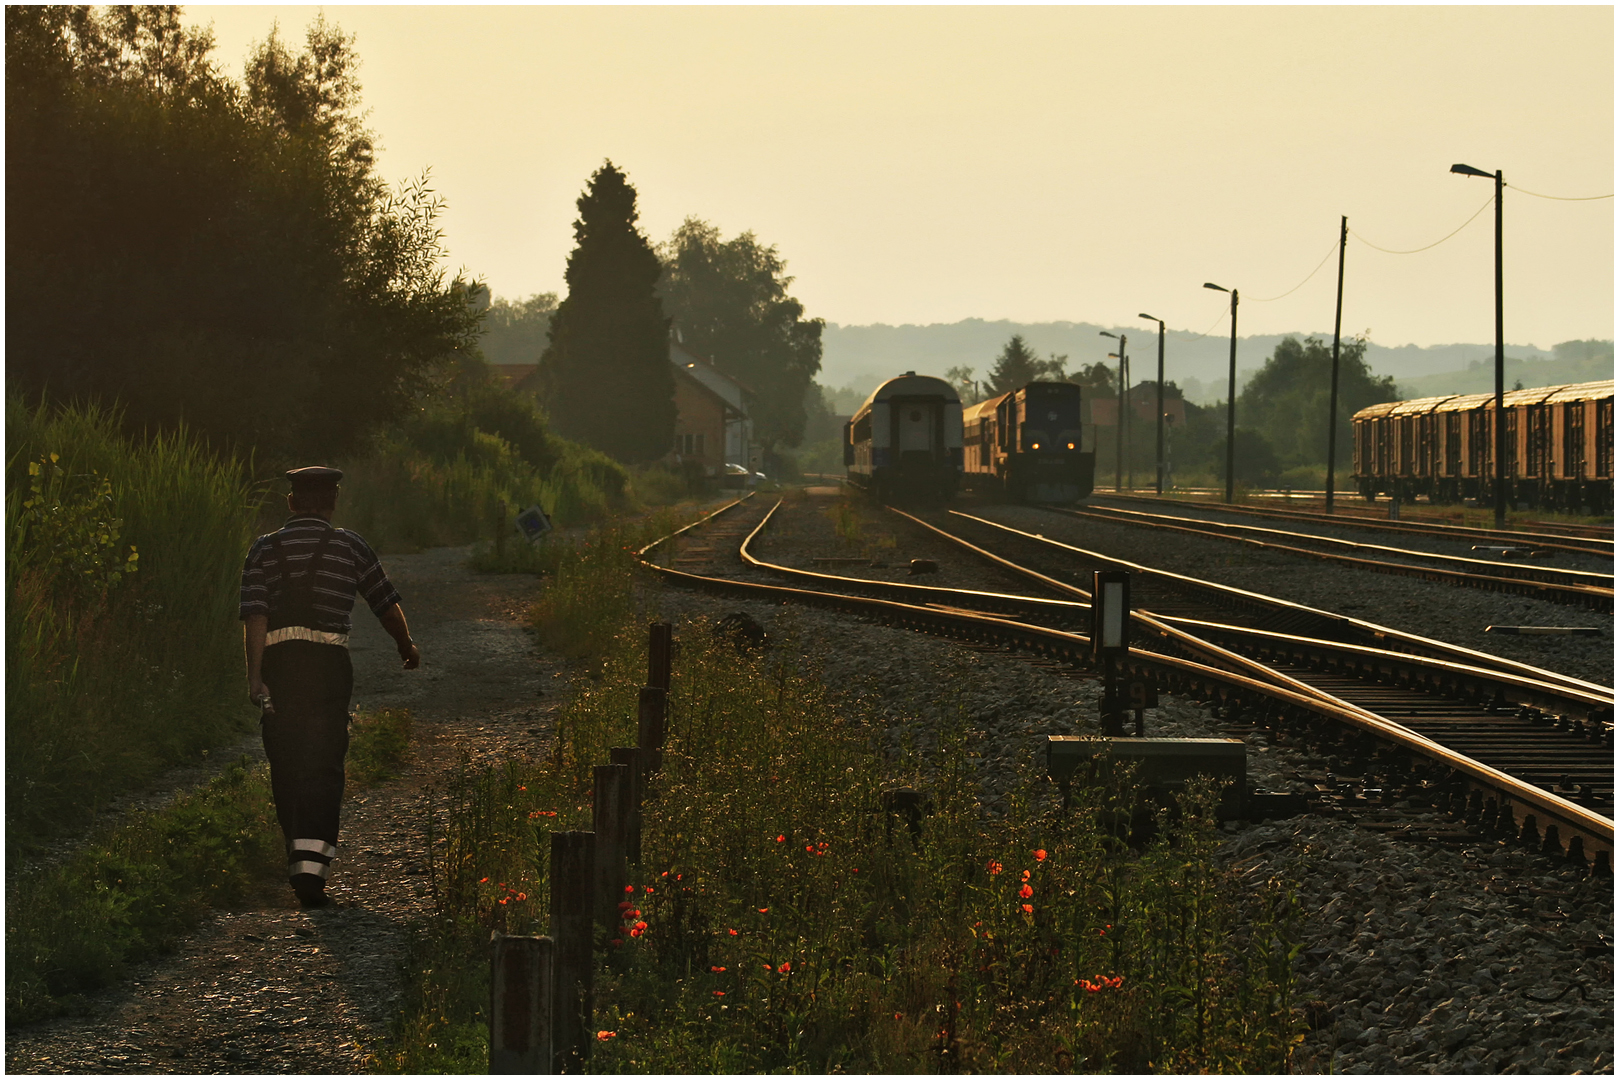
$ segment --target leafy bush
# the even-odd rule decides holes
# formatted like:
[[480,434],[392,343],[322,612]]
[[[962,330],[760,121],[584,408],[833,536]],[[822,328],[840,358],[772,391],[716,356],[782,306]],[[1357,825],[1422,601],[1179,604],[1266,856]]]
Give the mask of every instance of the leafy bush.
[[98,800],[147,780],[166,765],[189,760],[244,730],[252,715],[243,695],[237,601],[241,560],[251,537],[255,502],[232,462],[211,455],[183,431],[131,441],[120,433],[117,414],[98,408],[29,407],[13,396],[7,403],[7,526],[6,755],[8,847],[90,819]]

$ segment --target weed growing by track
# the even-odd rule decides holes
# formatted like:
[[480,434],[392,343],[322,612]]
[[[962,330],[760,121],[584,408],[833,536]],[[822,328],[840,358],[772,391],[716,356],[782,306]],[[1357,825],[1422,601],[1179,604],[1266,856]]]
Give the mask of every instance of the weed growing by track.
[[[1139,851],[1114,840],[1109,826],[1129,809],[1123,786],[1080,789],[1067,813],[1048,800],[1014,798],[1008,814],[989,816],[980,803],[972,732],[948,725],[928,768],[882,756],[878,720],[835,700],[786,648],[744,657],[702,624],[679,626],[666,762],[644,807],[643,857],[621,928],[602,937],[592,1070],[605,1072],[1284,1071],[1295,1038],[1290,1007],[1293,904],[1279,883],[1243,891],[1213,864],[1215,790],[1189,792],[1186,815]],[[373,1064],[389,1071],[485,1070],[488,932],[547,933],[549,833],[590,826],[590,767],[635,738],[635,692],[644,675],[644,626],[616,569],[581,557],[577,597],[546,608],[553,633],[563,633],[590,601],[624,613],[597,658],[599,673],[562,713],[558,748],[550,760],[459,771],[438,798],[432,866],[437,911],[413,958],[414,975],[397,1039]],[[883,811],[883,792],[904,783],[920,788],[931,807],[918,824]]]

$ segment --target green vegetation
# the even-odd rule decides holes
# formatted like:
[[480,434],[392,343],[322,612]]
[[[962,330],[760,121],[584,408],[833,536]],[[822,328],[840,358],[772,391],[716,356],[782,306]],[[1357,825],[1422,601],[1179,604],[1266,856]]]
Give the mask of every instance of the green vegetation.
[[281,842],[266,771],[242,759],[209,785],[95,837],[58,864],[19,870],[13,860],[6,890],[6,1011],[8,1023],[19,1023],[74,1010],[83,995],[116,981],[132,963],[167,948],[176,936],[198,923],[207,909],[240,902],[257,887],[269,885],[268,868],[280,869]]
[[255,500],[230,463],[208,453],[185,431],[135,440],[121,435],[119,417],[103,409],[27,406],[14,396],[7,401],[6,819],[8,852],[16,853],[53,831],[90,821],[99,801],[245,732],[252,716],[243,692],[237,601],[239,567],[252,533]]
[[[522,365],[537,364],[549,340],[550,321],[559,304],[556,293],[541,293],[516,301],[495,297],[483,314],[479,347],[487,363],[499,365]],[[487,288],[482,294],[487,297]]]
[[637,226],[636,190],[609,160],[591,176],[588,190],[576,201],[581,216],[575,223],[576,248],[569,255],[565,275],[570,291],[550,321],[550,340],[540,361],[539,379],[543,401],[558,433],[626,462],[650,462],[670,452],[676,414],[668,345],[669,324],[654,290],[662,268],[652,248]]
[[272,30],[250,58],[240,84],[213,67],[211,33],[182,25],[180,8],[33,6],[6,9],[6,179],[11,221],[6,244],[7,372],[14,387],[60,400],[118,401],[132,431],[186,423],[212,442],[272,455],[327,456],[358,446],[373,429],[403,414],[451,361],[473,347],[477,318],[466,282],[444,280],[438,197],[424,178],[392,190],[375,173],[374,138],[365,128],[352,38],[318,18],[295,53]]
[[[1246,889],[1212,865],[1214,789],[1189,792],[1180,822],[1161,821],[1161,837],[1136,852],[1112,838],[1114,825],[1130,808],[1122,779],[1077,791],[1069,812],[1030,774],[1002,815],[985,812],[973,764],[983,748],[962,723],[945,722],[936,753],[883,757],[880,721],[827,693],[789,644],[766,656],[740,656],[701,623],[681,627],[665,766],[646,805],[634,898],[597,974],[594,1072],[1284,1071],[1295,1036],[1290,1001],[1293,901],[1279,882]],[[643,622],[625,601],[617,634],[601,643],[600,672],[564,710],[552,758],[478,769],[465,762],[441,794],[432,874],[437,910],[413,957],[407,1007],[394,1041],[373,1064],[386,1071],[482,1071],[485,1067],[488,932],[547,932],[549,833],[590,826],[590,767],[635,739],[635,695],[645,667]],[[602,540],[597,558],[579,560],[580,596],[628,592],[622,540]],[[881,813],[881,792],[898,784],[924,790],[932,806],[914,835],[905,820]],[[546,624],[564,639],[584,606],[555,607]]]
[[687,347],[751,390],[754,436],[763,444],[767,458],[766,472],[775,477],[782,469],[774,459],[782,448],[799,446],[805,439],[808,414],[805,397],[821,364],[823,319],[805,319],[803,305],[786,292],[792,281],[775,245],[764,247],[750,231],[725,241],[717,228],[695,217],[687,218],[659,251],[664,266],[658,289],[666,311]]
[[408,755],[413,728],[411,712],[404,708],[384,708],[372,713],[357,713],[350,726],[350,743],[345,761],[346,781],[352,788],[369,786],[399,776]]

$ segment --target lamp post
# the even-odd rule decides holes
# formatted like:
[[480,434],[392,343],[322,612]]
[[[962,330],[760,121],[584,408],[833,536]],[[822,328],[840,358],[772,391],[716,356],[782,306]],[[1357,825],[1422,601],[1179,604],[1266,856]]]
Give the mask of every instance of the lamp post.
[[1496,333],[1494,442],[1495,452],[1495,528],[1504,530],[1506,522],[1507,494],[1505,468],[1506,436],[1504,418],[1504,356],[1502,246],[1502,194],[1504,185],[1502,170],[1490,173],[1460,163],[1451,165],[1450,173],[1489,178],[1493,176],[1495,183],[1495,328]]
[[1344,262],[1347,239],[1347,215],[1341,217],[1340,252],[1331,376],[1331,387],[1329,399],[1327,469],[1325,489],[1325,510],[1328,515],[1333,514],[1334,504],[1336,455],[1336,432],[1339,373],[1342,299],[1343,294]]
[[1206,281],[1204,288],[1230,293],[1231,299],[1231,330],[1228,384],[1228,424],[1225,503],[1234,502],[1234,416],[1236,389],[1236,358],[1238,293],[1236,289],[1228,289]]
[[1163,495],[1165,463],[1164,390],[1164,356],[1165,326],[1164,321],[1145,313],[1139,313],[1138,317],[1158,323],[1159,330],[1158,343],[1157,396],[1156,449],[1156,494]]
[[1123,492],[1123,462],[1124,450],[1123,433],[1126,384],[1125,351],[1127,336],[1101,331],[1100,335],[1118,340],[1121,342],[1118,354],[1108,353],[1109,358],[1116,357],[1120,360],[1119,371],[1120,389],[1116,421],[1116,470],[1115,493]]

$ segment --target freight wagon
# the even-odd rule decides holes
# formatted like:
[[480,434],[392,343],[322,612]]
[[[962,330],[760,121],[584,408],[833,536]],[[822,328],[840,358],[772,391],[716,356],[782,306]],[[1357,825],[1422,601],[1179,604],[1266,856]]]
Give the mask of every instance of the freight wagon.
[[[1353,417],[1355,479],[1360,493],[1368,499],[1381,494],[1408,500],[1424,494],[1434,502],[1493,501],[1496,408],[1494,393],[1444,396],[1378,404],[1359,411]],[[1613,489],[1614,381],[1607,381],[1509,391],[1503,398],[1506,457],[1504,471],[1508,502],[1550,508],[1611,513]]]

